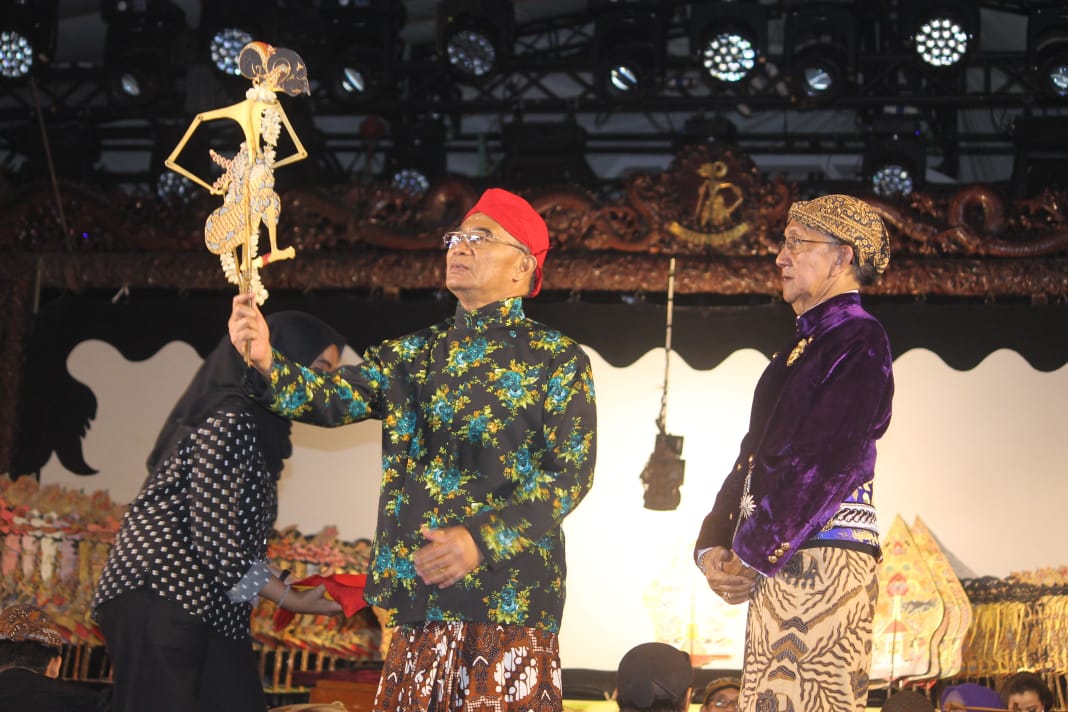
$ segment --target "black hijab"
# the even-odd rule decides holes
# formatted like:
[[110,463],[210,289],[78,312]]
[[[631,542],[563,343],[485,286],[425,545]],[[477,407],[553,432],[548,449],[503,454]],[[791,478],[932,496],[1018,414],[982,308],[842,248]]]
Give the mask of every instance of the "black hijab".
[[[283,461],[291,455],[290,421],[274,414],[249,398],[242,387],[248,369],[243,359],[231,343],[228,336],[224,336],[205,360],[170,413],[147,460],[148,469],[154,470],[184,438],[224,405],[249,412],[258,426],[260,444],[268,470],[276,476],[280,473]],[[299,364],[308,365],[331,344],[338,346],[340,352],[346,341],[337,331],[316,317],[297,311],[282,311],[266,317],[269,326],[271,346]]]

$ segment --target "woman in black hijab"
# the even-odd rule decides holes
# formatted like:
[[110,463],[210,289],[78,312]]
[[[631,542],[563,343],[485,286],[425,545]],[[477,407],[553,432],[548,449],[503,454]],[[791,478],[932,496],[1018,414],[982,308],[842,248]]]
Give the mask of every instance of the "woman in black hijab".
[[[291,451],[290,423],[251,400],[242,389],[247,367],[225,336],[204,362],[164,423],[148,461],[149,477],[126,512],[91,605],[105,637],[114,669],[114,712],[149,710],[217,710],[261,712],[267,707],[249,637],[249,620],[253,603],[260,595],[293,612],[325,614],[340,612],[340,605],[324,597],[323,588],[293,592],[265,556],[277,509],[277,479]],[[345,340],[324,322],[302,312],[281,312],[268,317],[272,346],[300,361],[329,372],[337,367]]]

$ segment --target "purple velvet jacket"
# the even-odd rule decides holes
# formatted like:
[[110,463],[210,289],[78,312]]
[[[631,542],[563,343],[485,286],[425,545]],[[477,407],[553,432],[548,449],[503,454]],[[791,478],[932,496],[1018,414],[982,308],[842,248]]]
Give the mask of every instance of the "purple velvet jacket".
[[[875,441],[884,434],[890,421],[893,390],[892,355],[883,326],[862,308],[858,293],[837,295],[797,317],[795,341],[774,357],[756,385],[748,434],[743,438],[740,454],[702,525],[695,551],[714,546],[731,547],[743,561],[769,577],[781,570],[804,542],[820,531],[854,490],[873,479],[876,456]],[[750,455],[753,459],[750,493],[755,505],[751,515],[737,522]]]

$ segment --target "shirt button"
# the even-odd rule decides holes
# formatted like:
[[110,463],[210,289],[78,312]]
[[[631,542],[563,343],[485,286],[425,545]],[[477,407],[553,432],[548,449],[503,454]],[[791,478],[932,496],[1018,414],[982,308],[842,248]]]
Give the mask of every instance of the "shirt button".
[[773,555],[769,555],[767,558],[768,562],[772,564],[776,564],[778,560],[778,556]]

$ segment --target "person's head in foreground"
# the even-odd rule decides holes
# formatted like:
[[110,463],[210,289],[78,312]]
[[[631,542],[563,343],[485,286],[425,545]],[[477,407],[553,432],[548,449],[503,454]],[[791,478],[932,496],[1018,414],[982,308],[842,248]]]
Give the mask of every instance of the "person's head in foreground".
[[694,676],[691,660],[688,654],[664,643],[653,642],[639,645],[627,652],[620,661],[616,678],[616,699],[621,712],[683,712],[688,708],[692,691]]
[[32,606],[24,604],[11,604],[0,610],[0,670],[12,668],[22,668],[54,678],[58,676],[61,662],[61,652],[64,640],[55,626],[44,612]]
[[716,712],[720,710],[727,710],[732,711],[736,710],[740,691],[740,682],[737,678],[727,677],[712,679],[705,688],[702,697],[702,712]]
[[890,255],[888,234],[880,215],[864,201],[847,195],[826,195],[812,200],[795,202],[789,209],[787,224],[776,260],[781,272],[783,298],[799,315],[829,298],[874,283],[887,267]]
[[1014,674],[1007,679],[1002,688],[1002,695],[1006,706],[1010,712],[1047,712],[1054,707],[1054,697],[1050,689],[1039,675],[1025,671]]
[[493,302],[513,297],[535,297],[541,289],[544,263],[549,247],[548,229],[543,219],[525,199],[502,189],[492,187],[483,194],[456,230],[445,233],[443,240],[448,251],[446,258],[446,286],[458,299],[465,310],[472,311]]

